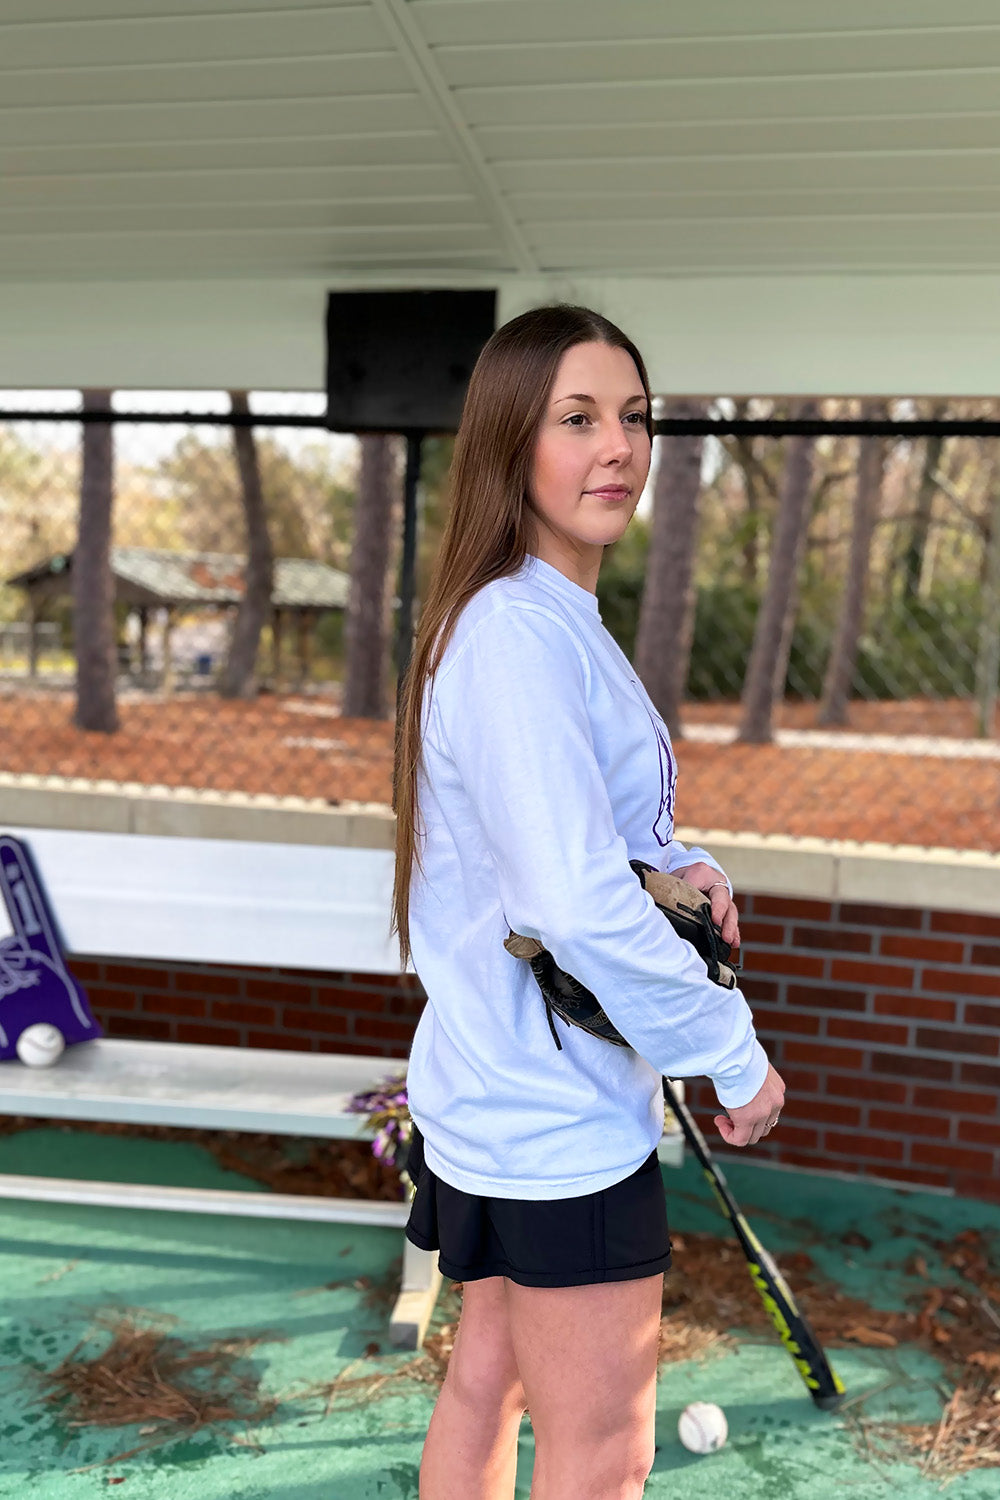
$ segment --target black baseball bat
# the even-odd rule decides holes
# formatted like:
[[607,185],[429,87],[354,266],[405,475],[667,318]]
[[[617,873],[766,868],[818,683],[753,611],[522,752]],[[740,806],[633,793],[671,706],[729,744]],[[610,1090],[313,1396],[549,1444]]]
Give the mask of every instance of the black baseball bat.
[[747,1221],[730,1190],[723,1171],[715,1162],[700,1128],[688,1109],[677,1097],[668,1080],[663,1078],[663,1091],[666,1102],[678,1120],[688,1144],[699,1162],[722,1212],[732,1225],[747,1260],[750,1277],[777,1332],[817,1407],[824,1410],[834,1410],[844,1398],[846,1388],[831,1366],[821,1345],[776,1264]]

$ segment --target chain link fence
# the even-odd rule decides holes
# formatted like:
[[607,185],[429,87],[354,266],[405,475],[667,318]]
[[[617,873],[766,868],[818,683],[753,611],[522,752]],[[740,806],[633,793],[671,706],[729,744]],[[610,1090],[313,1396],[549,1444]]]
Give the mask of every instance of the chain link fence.
[[[974,437],[720,436],[658,438],[658,462],[635,520],[605,561],[599,585],[602,617],[650,687],[662,656],[683,666],[678,702],[668,709],[680,766],[678,822],[704,828],[1000,851],[1000,748],[996,708],[1000,637],[1000,440]],[[392,600],[398,584],[401,505],[395,501],[382,579],[364,585],[383,591],[382,712],[349,718],[343,711],[349,651],[345,633],[361,466],[359,441],[324,429],[322,397],[300,393],[252,394],[254,450],[275,566],[251,687],[235,694],[221,691],[247,568],[246,494],[225,392],[121,392],[114,394],[112,557],[117,728],[105,733],[79,727],[72,568],[80,515],[83,443],[80,392],[3,392],[0,401],[0,772],[94,782],[317,799],[327,805],[390,802],[393,732]],[[425,442],[416,597],[424,591],[444,519],[448,440]],[[899,402],[878,409],[901,425],[916,418],[997,419],[992,402]],[[678,453],[696,475],[690,557],[678,557],[677,542]],[[655,635],[651,580],[684,599],[668,645]],[[771,419],[791,412],[787,402],[700,403],[709,416]],[[865,415],[873,405],[843,400],[813,404],[822,418]],[[389,471],[398,491],[402,455],[397,444]],[[204,421],[166,421],[173,413],[204,413]]]

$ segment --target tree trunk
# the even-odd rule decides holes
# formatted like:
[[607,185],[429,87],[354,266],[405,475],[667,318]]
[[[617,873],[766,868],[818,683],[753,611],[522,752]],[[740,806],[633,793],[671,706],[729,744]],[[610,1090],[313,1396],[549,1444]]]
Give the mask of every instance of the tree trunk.
[[[773,709],[783,693],[797,604],[797,576],[808,524],[815,438],[799,436],[789,439],[764,597],[758,613],[743,692],[743,712],[738,738],[743,743],[769,743],[773,737]],[[803,421],[817,417],[818,402],[804,401],[798,414]]]
[[[650,544],[638,625],[634,663],[637,672],[672,735],[681,734],[680,711],[688,675],[694,620],[694,559],[703,439],[696,436],[658,437],[661,446],[654,490]],[[670,403],[665,415],[678,419],[703,418],[707,413],[707,402],[678,401]]]
[[345,634],[345,676],[342,712],[343,716],[382,719],[388,715],[385,697],[387,642],[386,594],[391,556],[392,517],[398,482],[395,441],[389,436],[371,434],[360,437],[361,455]]
[[982,603],[975,676],[978,734],[983,737],[994,737],[1000,670],[1000,487],[995,476],[989,515],[989,530],[985,541]]
[[[111,422],[84,422],[78,534],[72,562],[73,623],[76,663],[76,699],[74,722],[81,729],[110,733],[118,729],[115,689],[117,658],[114,612],[114,580],[111,564],[111,541],[113,498],[113,438]],[[112,391],[101,389],[82,391],[84,411],[110,412]]]
[[[930,530],[933,502],[937,487],[935,476],[939,469],[944,439],[940,437],[930,437],[926,439],[913,520],[903,558],[902,573],[902,598],[906,604],[918,596]],[[939,420],[946,414],[946,405],[942,403],[932,406],[931,420]]]
[[[271,613],[274,575],[273,553],[268,528],[258,456],[252,428],[244,425],[233,428],[246,532],[247,560],[244,593],[239,605],[226,661],[219,678],[218,691],[223,698],[252,698],[257,691],[256,668],[261,632]],[[249,406],[246,392],[231,391],[231,409],[234,415],[248,415]]]
[[[870,552],[879,503],[886,448],[884,439],[869,437],[860,439],[850,547],[836,631],[826,671],[818,720],[818,725],[830,727],[846,725],[849,696],[864,619],[870,573]],[[883,420],[887,409],[883,403],[862,404],[861,417],[870,420]]]

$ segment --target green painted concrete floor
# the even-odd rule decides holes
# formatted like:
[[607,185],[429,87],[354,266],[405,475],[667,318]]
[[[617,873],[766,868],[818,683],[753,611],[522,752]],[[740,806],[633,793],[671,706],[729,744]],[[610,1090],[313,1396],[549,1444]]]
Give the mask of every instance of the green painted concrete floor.
[[[331,1407],[307,1392],[308,1383],[329,1381],[374,1343],[387,1350],[388,1300],[377,1305],[353,1284],[358,1277],[389,1281],[401,1248],[399,1232],[369,1228],[6,1202],[0,1206],[0,1495],[76,1500],[107,1493],[161,1500],[417,1500],[420,1448],[435,1396],[431,1386],[393,1384],[357,1407]],[[841,1417],[815,1411],[782,1348],[761,1340],[695,1364],[664,1365],[659,1383],[656,1462],[645,1491],[650,1500],[692,1500],[722,1491],[728,1500],[871,1500],[897,1494],[917,1500],[941,1491],[914,1466],[863,1458]],[[143,1441],[136,1427],[69,1429],[51,1406],[39,1402],[32,1369],[51,1370],[78,1344],[97,1313],[132,1308],[177,1319],[170,1332],[192,1342],[277,1331],[283,1340],[261,1343],[249,1357],[265,1390],[282,1398],[275,1416],[253,1431],[256,1447],[235,1441],[247,1430],[211,1428],[109,1466],[104,1460]],[[976,1225],[1000,1245],[1000,1206],[768,1168],[741,1159],[727,1168],[732,1185],[764,1240],[778,1253],[806,1245],[820,1269],[876,1306],[898,1309],[915,1286],[902,1267],[915,1249],[934,1267],[932,1241]],[[194,1186],[256,1186],[223,1170],[199,1147],[39,1128],[0,1138],[0,1171],[100,1177]],[[869,1415],[901,1421],[933,1421],[941,1411],[937,1363],[917,1349],[837,1349],[831,1356],[851,1395],[894,1381],[864,1405]],[[664,1172],[673,1229],[720,1232],[722,1222],[694,1165]],[[719,1453],[699,1459],[676,1441],[677,1415],[696,1398],[717,1401],[727,1412],[731,1440]],[[946,1487],[951,1500],[1000,1500],[1000,1470],[980,1470],[958,1477]],[[532,1434],[527,1419],[522,1428],[517,1498],[528,1500]],[[411,1356],[385,1352],[368,1360],[363,1368],[392,1370]],[[842,1236],[854,1228],[873,1241],[869,1250],[843,1246]],[[443,1294],[436,1319],[449,1311]]]

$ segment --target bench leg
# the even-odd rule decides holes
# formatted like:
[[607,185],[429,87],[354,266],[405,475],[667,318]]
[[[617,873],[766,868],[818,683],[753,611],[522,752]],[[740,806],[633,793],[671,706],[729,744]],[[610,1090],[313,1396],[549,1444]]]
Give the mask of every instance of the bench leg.
[[404,1349],[418,1349],[423,1341],[442,1281],[442,1276],[437,1264],[437,1251],[423,1251],[404,1238],[403,1271],[401,1289],[391,1314],[389,1334],[391,1344]]

